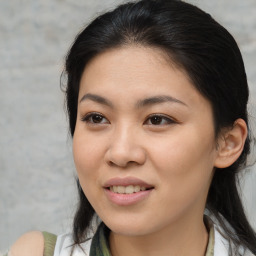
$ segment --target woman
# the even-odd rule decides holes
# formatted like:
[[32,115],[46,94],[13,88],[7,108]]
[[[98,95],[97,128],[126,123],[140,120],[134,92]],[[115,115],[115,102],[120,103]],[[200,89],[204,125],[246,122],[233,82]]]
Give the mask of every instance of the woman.
[[[135,3],[128,3],[98,17],[78,35],[66,58],[67,87],[66,92],[67,107],[71,134],[73,138],[74,161],[77,170],[80,201],[74,220],[73,235],[58,236],[55,248],[54,255],[110,255],[114,256],[139,255],[251,255],[256,254],[256,236],[246,218],[236,186],[238,172],[245,164],[249,149],[249,136],[247,116],[248,87],[242,58],[236,42],[231,35],[208,14],[189,4],[175,0],[142,0]],[[23,235],[11,249],[12,255],[43,255],[44,240],[40,231]],[[96,215],[102,220],[94,233],[91,227]]]

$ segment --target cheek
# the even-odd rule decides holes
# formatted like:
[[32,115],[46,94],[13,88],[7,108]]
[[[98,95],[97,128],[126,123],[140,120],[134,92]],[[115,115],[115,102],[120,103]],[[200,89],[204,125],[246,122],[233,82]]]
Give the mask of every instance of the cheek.
[[88,138],[82,134],[77,130],[74,135],[73,140],[73,156],[76,169],[79,181],[83,191],[89,201],[93,206],[94,198],[98,196],[98,192],[95,188],[95,183],[98,179],[98,171],[97,173],[99,162],[99,150],[97,144],[92,142],[88,136]]
[[99,163],[100,155],[101,155],[100,150],[102,150],[100,146],[99,148],[99,143],[91,137],[86,135],[83,131],[81,132],[78,127],[74,134],[73,141],[73,155],[76,168],[79,178],[81,177],[90,175]]
[[184,193],[194,189],[196,190],[208,184],[213,170],[215,153],[214,152],[214,143],[213,136],[204,136],[199,132],[189,128],[189,132],[182,131],[181,134],[177,133],[176,136],[171,137],[160,144],[156,142],[152,143],[151,154],[155,168],[159,172],[159,176],[165,184],[169,183],[169,187],[171,187],[175,190]]

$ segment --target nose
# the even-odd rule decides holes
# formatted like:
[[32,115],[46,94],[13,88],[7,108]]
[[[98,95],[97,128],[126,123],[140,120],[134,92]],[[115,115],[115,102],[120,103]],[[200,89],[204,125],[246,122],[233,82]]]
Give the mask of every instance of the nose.
[[139,141],[141,140],[137,138],[136,132],[131,129],[133,128],[125,128],[117,130],[116,130],[111,137],[111,139],[109,147],[106,152],[105,157],[106,162],[110,165],[119,167],[123,168],[127,167],[131,164],[142,165],[145,163],[146,159],[146,154],[145,150]]

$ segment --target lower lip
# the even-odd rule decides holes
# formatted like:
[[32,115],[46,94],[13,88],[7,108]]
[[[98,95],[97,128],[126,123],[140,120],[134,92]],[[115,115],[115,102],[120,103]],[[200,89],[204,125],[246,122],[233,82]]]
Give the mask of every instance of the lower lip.
[[135,204],[142,201],[147,198],[152,191],[154,189],[151,189],[134,193],[130,194],[123,194],[115,193],[112,191],[108,189],[104,189],[108,199],[113,203],[122,206],[126,206]]

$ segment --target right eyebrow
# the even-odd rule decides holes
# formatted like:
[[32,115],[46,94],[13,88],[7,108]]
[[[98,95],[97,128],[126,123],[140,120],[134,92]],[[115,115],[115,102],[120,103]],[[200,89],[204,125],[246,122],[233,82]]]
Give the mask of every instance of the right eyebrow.
[[84,101],[89,100],[93,101],[106,106],[113,108],[113,104],[111,102],[104,98],[98,95],[93,94],[89,93],[87,94],[86,94],[81,98],[80,103]]
[[152,105],[159,104],[167,102],[178,103],[184,106],[187,106],[188,108],[187,104],[176,98],[166,95],[159,95],[151,97],[141,100],[139,100],[136,105],[139,108]]

